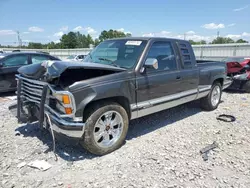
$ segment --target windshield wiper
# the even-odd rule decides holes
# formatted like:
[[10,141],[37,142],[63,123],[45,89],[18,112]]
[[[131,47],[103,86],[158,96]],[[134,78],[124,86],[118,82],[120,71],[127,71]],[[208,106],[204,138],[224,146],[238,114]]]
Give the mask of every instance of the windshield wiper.
[[118,64],[114,63],[115,62],[109,59],[103,58],[99,58],[97,59],[102,60],[110,62],[112,62],[108,65],[115,65],[113,66],[121,68]]
[[97,59],[107,61],[113,63],[113,61],[109,59],[103,58],[99,58]]

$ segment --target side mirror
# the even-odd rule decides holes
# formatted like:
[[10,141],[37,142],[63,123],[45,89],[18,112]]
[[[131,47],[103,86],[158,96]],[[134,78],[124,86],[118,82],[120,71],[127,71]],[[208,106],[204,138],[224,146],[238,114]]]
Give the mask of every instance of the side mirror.
[[148,58],[145,63],[145,67],[147,68],[154,69],[158,69],[158,60],[154,58]]
[[4,63],[0,62],[0,68],[3,67],[4,67]]

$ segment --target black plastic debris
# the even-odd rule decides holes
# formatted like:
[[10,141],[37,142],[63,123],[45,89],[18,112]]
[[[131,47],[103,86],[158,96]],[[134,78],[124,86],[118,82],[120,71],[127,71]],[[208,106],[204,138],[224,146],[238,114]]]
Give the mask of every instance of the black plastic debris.
[[234,116],[225,114],[222,114],[216,117],[216,119],[220,121],[228,122],[232,122],[236,121],[236,118]]
[[208,155],[209,151],[214,149],[218,147],[218,143],[214,141],[213,143],[200,150],[200,152],[204,161],[207,161],[208,159]]

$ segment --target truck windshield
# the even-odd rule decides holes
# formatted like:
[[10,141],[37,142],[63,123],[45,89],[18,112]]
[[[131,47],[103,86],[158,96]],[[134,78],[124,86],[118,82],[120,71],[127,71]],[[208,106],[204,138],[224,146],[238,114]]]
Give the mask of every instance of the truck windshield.
[[146,40],[134,40],[122,39],[118,39],[116,40],[108,40],[101,43],[94,49],[93,49],[83,61],[84,62],[90,62],[110,65],[124,68],[129,69],[133,68],[136,64],[146,44]]

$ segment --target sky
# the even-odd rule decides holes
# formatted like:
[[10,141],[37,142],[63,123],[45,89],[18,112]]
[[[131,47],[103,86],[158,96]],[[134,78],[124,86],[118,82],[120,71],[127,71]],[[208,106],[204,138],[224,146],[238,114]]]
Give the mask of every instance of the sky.
[[233,38],[235,40],[241,38],[250,41],[250,24],[249,20],[250,4],[250,0],[210,0],[208,1],[194,0],[128,0],[124,1],[120,0],[0,0],[0,44],[5,45],[15,45],[17,42],[17,35],[16,31],[19,31],[22,42],[38,42],[45,43],[53,41],[57,43],[62,35],[71,31],[79,31],[84,34],[89,34],[96,39],[103,30],[116,29],[126,33],[130,33],[134,36],[144,36],[180,38],[190,39],[196,41],[205,40],[208,42],[216,38],[218,30],[220,36]]

